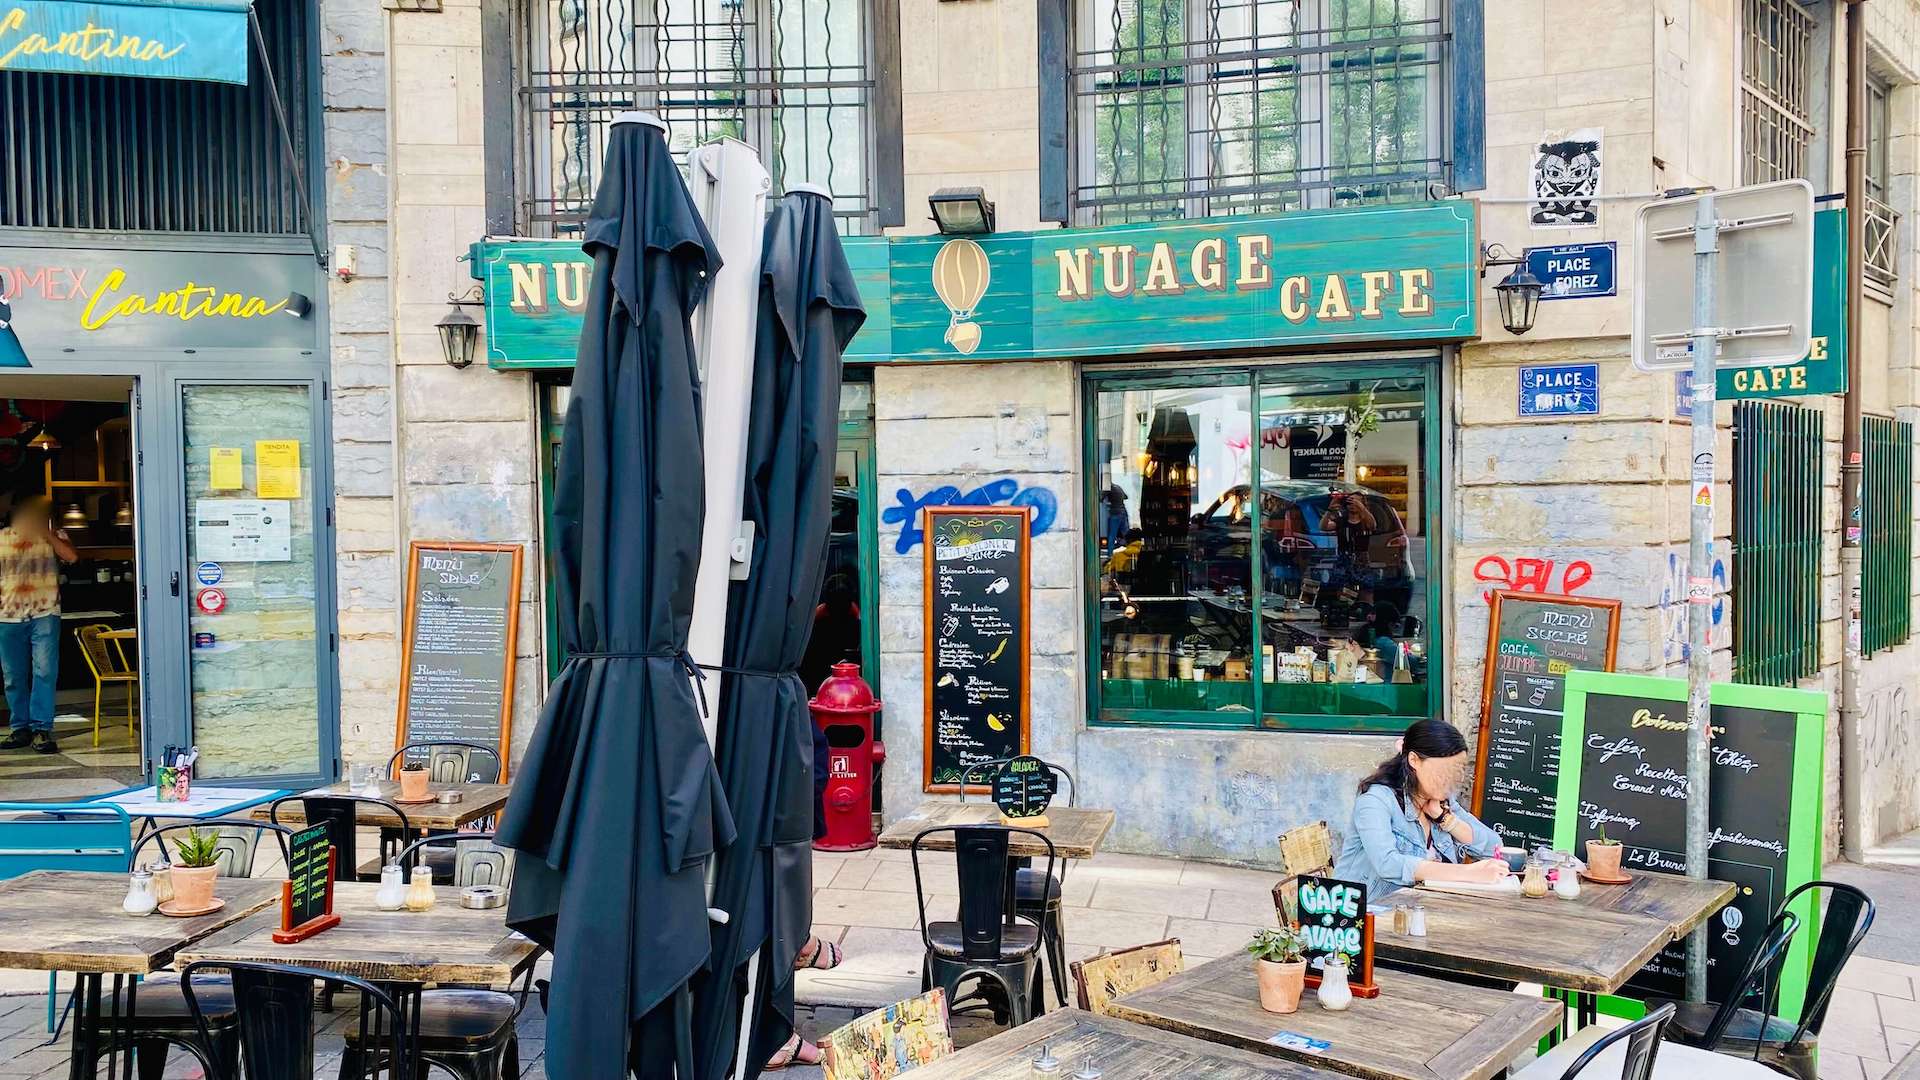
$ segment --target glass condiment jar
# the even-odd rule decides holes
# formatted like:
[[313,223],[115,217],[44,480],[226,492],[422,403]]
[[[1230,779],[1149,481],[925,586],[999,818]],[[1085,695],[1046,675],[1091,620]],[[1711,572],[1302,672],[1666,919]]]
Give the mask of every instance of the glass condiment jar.
[[157,904],[164,904],[174,899],[174,890],[171,875],[171,865],[164,858],[154,863],[150,863],[148,867],[152,882],[154,896]]
[[152,913],[158,906],[159,902],[155,895],[153,885],[153,875],[145,869],[136,869],[130,873],[128,891],[123,901],[123,911],[131,915],[144,916]]
[[382,869],[379,885],[375,895],[375,904],[378,909],[385,911],[400,911],[406,904],[407,888],[401,866],[397,864],[385,864]]
[[1090,1060],[1081,1065],[1072,1076],[1072,1080],[1102,1080],[1103,1073],[1095,1063]]
[[1328,957],[1321,968],[1321,981],[1317,992],[1320,1005],[1328,1011],[1344,1011],[1352,1004],[1352,994],[1348,979],[1348,971],[1343,958]]
[[1409,911],[1407,935],[1411,937],[1427,937],[1427,912],[1422,903],[1415,903]]
[[415,869],[405,895],[405,906],[408,911],[423,912],[431,909],[436,902],[431,870],[423,865]]
[[1040,1053],[1030,1061],[1030,1076],[1036,1080],[1055,1080],[1062,1075],[1063,1064],[1051,1053],[1048,1045],[1043,1044]]
[[1549,890],[1544,863],[1536,858],[1527,860],[1521,883],[1521,891],[1524,896],[1531,898],[1540,898],[1546,896]]
[[1581,886],[1577,871],[1571,864],[1563,863],[1558,870],[1554,885],[1554,892],[1559,898],[1567,900],[1577,899],[1581,893]]
[[1407,936],[1409,931],[1409,908],[1405,905],[1395,905],[1392,914],[1392,923],[1393,933],[1400,936]]

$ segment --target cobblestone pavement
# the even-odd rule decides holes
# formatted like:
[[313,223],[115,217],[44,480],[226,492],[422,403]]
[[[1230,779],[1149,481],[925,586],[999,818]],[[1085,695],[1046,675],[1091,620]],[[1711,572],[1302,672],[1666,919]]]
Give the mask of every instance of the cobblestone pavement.
[[[1064,892],[1070,961],[1112,948],[1177,937],[1190,960],[1232,954],[1270,914],[1273,873],[1176,860],[1104,854],[1069,867]],[[816,932],[842,945],[847,960],[833,972],[803,972],[799,979],[800,1027],[811,1038],[829,1032],[865,1011],[918,993],[921,949],[911,867],[904,852],[878,850],[848,854],[815,853]],[[1876,933],[1849,964],[1822,1036],[1822,1080],[1881,1080],[1920,1037],[1920,966],[1872,954],[1905,955],[1901,942]],[[0,997],[0,1080],[66,1076],[66,1045],[42,1045],[46,1038],[44,976],[11,972],[1,984],[15,996]],[[950,918],[957,896],[950,856],[923,861],[931,918]],[[522,1080],[544,1080],[544,1020],[535,1004],[520,1021]],[[337,1029],[351,1017],[350,1006],[334,1013],[321,1040],[322,1076],[334,1075],[340,1044]],[[984,1021],[961,1020],[955,1040],[966,1045],[994,1032]],[[199,1078],[198,1068],[176,1055],[165,1073],[168,1078]],[[1881,918],[1890,933],[1909,917],[1882,903]],[[820,1069],[796,1067],[776,1076],[818,1080]]]

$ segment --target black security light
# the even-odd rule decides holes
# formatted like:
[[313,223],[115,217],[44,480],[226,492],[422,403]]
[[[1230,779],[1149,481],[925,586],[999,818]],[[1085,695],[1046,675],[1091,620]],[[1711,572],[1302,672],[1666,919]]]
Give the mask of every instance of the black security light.
[[995,215],[994,204],[986,198],[981,187],[943,187],[929,195],[929,207],[939,232],[946,235],[975,235],[990,234],[995,231]]

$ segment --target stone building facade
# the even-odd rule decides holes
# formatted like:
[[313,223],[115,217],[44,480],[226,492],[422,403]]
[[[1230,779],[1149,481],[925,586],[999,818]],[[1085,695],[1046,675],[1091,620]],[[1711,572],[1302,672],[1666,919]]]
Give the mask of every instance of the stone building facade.
[[[1440,713],[1471,734],[1478,728],[1489,589],[1509,586],[1621,600],[1620,671],[1677,674],[1683,671],[1689,439],[1672,376],[1640,374],[1627,359],[1636,196],[1690,185],[1743,183],[1741,40],[1744,7],[1788,5],[1810,22],[1805,175],[1820,194],[1842,187],[1845,72],[1840,5],[1779,0],[1507,0],[1488,9],[1484,36],[1485,183],[1453,196],[1477,203],[1480,239],[1510,248],[1614,241],[1622,280],[1615,297],[1542,304],[1532,332],[1517,337],[1501,328],[1489,272],[1481,283],[1480,337],[1439,350],[1433,579],[1441,607],[1429,648]],[[488,0],[446,0],[438,10],[327,0],[328,202],[335,242],[359,248],[359,275],[332,292],[340,564],[342,732],[349,759],[393,745],[400,559],[409,538],[522,542],[530,569],[541,566],[542,386],[528,373],[445,366],[433,327],[448,298],[471,284],[461,257],[502,220],[488,208],[515,196],[496,143],[536,121],[489,80],[488,56],[511,46],[493,33],[523,26]],[[1082,802],[1119,808],[1116,849],[1265,863],[1279,829],[1344,812],[1354,779],[1389,750],[1380,734],[1159,727],[1090,723],[1090,606],[1087,375],[1106,360],[1041,359],[1021,362],[877,363],[870,370],[877,509],[939,486],[968,491],[999,481],[1051,493],[1056,516],[1033,546],[1032,748],[1073,770]],[[932,231],[919,209],[937,187],[981,185],[995,202],[1001,231],[1054,228],[1047,198],[1045,22],[1016,0],[898,0],[900,170],[909,235]],[[1920,128],[1920,6],[1905,0],[1867,3],[1869,55],[1883,117],[1877,197],[1886,208],[1885,274],[1863,305],[1862,387],[1867,412],[1912,422],[1915,408],[1914,202]],[[922,556],[883,515],[875,531],[879,685],[890,764],[883,770],[882,813],[896,817],[922,799]],[[1903,643],[1866,661],[1862,763],[1869,844],[1920,826],[1920,749],[1913,736],[1915,643]],[[1797,684],[1832,695],[1827,779],[1839,807],[1838,697],[1843,638],[1839,581],[1840,398],[1782,399],[1821,412],[1824,422],[1818,665]],[[1526,205],[1536,148],[1552,134],[1601,132],[1604,162],[1595,228],[1533,228]],[[1594,415],[1523,419],[1514,405],[1522,365],[1598,364],[1600,410]],[[1715,668],[1722,679],[1734,671],[1734,494],[1723,466],[1716,495]],[[546,670],[540,573],[528,573],[523,598],[515,741],[531,732]],[[1119,366],[1175,374],[1210,361],[1132,359]],[[1719,406],[1719,461],[1732,462],[1734,406]],[[1250,357],[1248,364],[1327,358],[1310,351]],[[1829,851],[1837,850],[1838,814],[1828,820]]]

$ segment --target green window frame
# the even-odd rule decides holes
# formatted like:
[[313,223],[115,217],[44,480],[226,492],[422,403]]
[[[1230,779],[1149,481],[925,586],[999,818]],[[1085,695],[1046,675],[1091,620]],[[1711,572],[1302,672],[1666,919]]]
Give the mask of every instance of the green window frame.
[[[1441,512],[1448,496],[1442,465],[1441,363],[1438,354],[1426,357],[1270,363],[1199,367],[1179,371],[1089,370],[1082,374],[1082,512],[1084,617],[1088,638],[1086,673],[1088,718],[1090,726],[1228,730],[1400,734],[1413,720],[1441,715],[1449,676],[1437,648],[1432,650],[1420,712],[1360,713],[1269,712],[1267,683],[1256,660],[1250,683],[1251,709],[1234,711],[1149,707],[1107,707],[1104,703],[1103,645],[1101,639],[1100,460],[1100,396],[1103,392],[1220,388],[1246,389],[1257,413],[1265,390],[1291,383],[1420,379],[1423,424],[1419,447],[1426,483],[1419,509],[1424,556],[1416,570],[1426,581],[1424,601],[1425,642],[1447,641]],[[1260,544],[1249,544],[1249,606],[1260,611],[1264,579]],[[1252,536],[1263,535],[1262,497],[1250,498]],[[1262,658],[1262,619],[1251,619],[1251,657]],[[1250,482],[1260,486],[1260,469],[1254,468]]]
[[1866,416],[1863,427],[1863,502],[1862,647],[1868,655],[1906,642],[1910,638],[1912,607],[1914,424],[1884,417]]
[[1733,441],[1733,677],[1736,682],[1787,687],[1818,672],[1821,661],[1820,641],[1824,419],[1821,410],[1765,401],[1747,400],[1735,402]]

